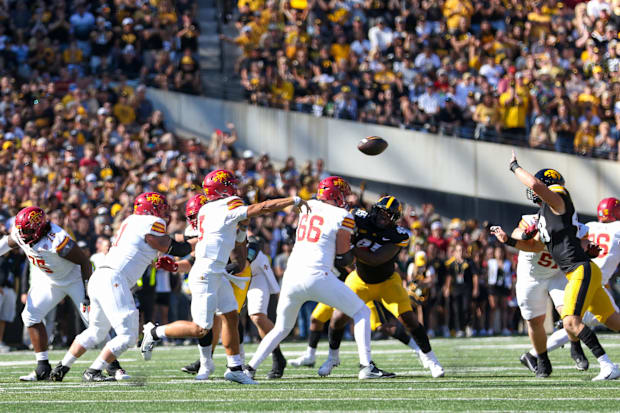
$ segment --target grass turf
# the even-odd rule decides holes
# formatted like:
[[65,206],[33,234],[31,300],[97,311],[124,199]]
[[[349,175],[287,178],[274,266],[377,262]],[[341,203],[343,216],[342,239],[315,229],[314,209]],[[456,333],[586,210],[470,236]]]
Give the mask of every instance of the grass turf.
[[[357,379],[358,365],[355,343],[343,343],[340,366],[327,378],[319,378],[315,371],[326,357],[327,344],[324,340],[319,346],[317,365],[313,368],[286,368],[284,379],[273,381],[263,379],[270,367],[269,358],[257,372],[258,386],[242,386],[224,381],[225,358],[221,346],[216,351],[216,371],[212,379],[206,382],[195,382],[192,376],[180,371],[180,367],[197,359],[196,347],[156,347],[151,361],[144,363],[137,349],[129,350],[121,359],[122,366],[134,377],[127,383],[81,384],[81,373],[97,355],[96,351],[89,352],[78,361],[62,382],[19,383],[18,377],[32,371],[34,364],[32,352],[16,352],[0,355],[0,411],[88,411],[92,412],[115,411],[183,411],[226,410],[262,411],[307,410],[400,411],[404,410],[457,411],[618,411],[620,407],[620,381],[590,382],[598,372],[597,362],[590,355],[591,369],[587,373],[575,370],[568,349],[559,349],[550,355],[555,370],[549,379],[537,379],[519,363],[519,355],[529,347],[527,337],[503,338],[433,339],[431,344],[446,370],[446,378],[434,379],[422,368],[410,349],[395,341],[373,342],[373,358],[379,367],[398,374],[394,379],[362,381]],[[614,361],[620,360],[620,343],[615,335],[601,335],[601,341]],[[297,357],[305,348],[305,343],[284,343],[282,349],[287,358]],[[50,351],[52,366],[63,356],[64,351]],[[245,345],[248,356],[256,349],[255,345]]]

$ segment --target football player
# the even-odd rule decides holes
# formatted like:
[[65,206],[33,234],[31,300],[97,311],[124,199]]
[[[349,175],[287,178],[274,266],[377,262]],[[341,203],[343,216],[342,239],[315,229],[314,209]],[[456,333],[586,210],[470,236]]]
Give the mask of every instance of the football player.
[[[162,326],[146,325],[144,331],[144,337],[141,348],[145,360],[150,359],[154,343],[162,337],[176,338],[193,337],[199,339],[201,365],[206,362],[212,350],[211,340],[201,341],[212,328],[215,312],[221,313],[225,321],[223,336],[227,355],[228,368],[225,374],[225,379],[243,384],[254,384],[254,381],[243,373],[239,347],[238,318],[238,306],[230,280],[237,284],[240,288],[245,288],[248,281],[246,277],[236,277],[226,272],[226,266],[233,249],[245,250],[246,238],[246,230],[238,230],[238,224],[250,218],[279,211],[292,206],[300,208],[308,204],[299,197],[293,197],[270,200],[248,206],[237,196],[237,180],[232,172],[225,170],[216,170],[206,176],[202,184],[208,202],[199,209],[198,221],[199,238],[195,248],[196,260],[189,274],[189,283],[192,294],[191,312],[193,321],[178,321]],[[245,257],[236,262],[245,263]]]
[[346,181],[339,177],[328,177],[319,182],[316,198],[308,202],[312,210],[300,213],[296,236],[296,240],[283,277],[282,286],[277,309],[277,319],[274,327],[261,342],[256,352],[246,368],[246,375],[253,377],[256,370],[269,353],[286,337],[294,327],[298,312],[305,301],[318,301],[339,309],[354,319],[354,335],[357,343],[361,369],[358,375],[358,379],[366,379],[395,376],[377,368],[371,360],[370,343],[370,311],[363,301],[349,288],[342,283],[332,271],[333,266],[344,267],[352,263],[351,237],[355,228],[355,219],[345,208],[345,193],[342,189]]
[[[550,296],[556,310],[561,314],[563,309],[564,291],[567,281],[565,275],[559,268],[549,253],[544,249],[536,252],[520,250],[518,256],[516,290],[517,300],[522,316],[526,320],[528,327],[528,332],[533,348],[520,356],[520,362],[527,367],[539,377],[547,377],[550,373],[545,360],[541,360],[545,354],[562,346],[569,341],[566,331],[562,329],[555,331],[548,339],[544,328],[544,324],[547,308],[547,296]],[[525,240],[531,239],[536,235],[537,215],[523,215],[518,227],[514,229],[511,236],[516,239]],[[571,356],[579,370],[587,370],[589,366],[588,360],[583,352],[579,340],[571,346]],[[492,230],[501,242],[505,242],[508,238],[499,227],[493,227]],[[579,223],[578,230],[578,238],[583,238],[587,233],[587,227]],[[539,359],[544,368],[538,369]]]
[[[580,340],[589,348],[600,363],[600,372],[593,380],[611,380],[620,377],[620,369],[609,358],[594,332],[582,322],[582,317],[586,311],[591,311],[598,320],[614,331],[620,330],[620,316],[602,285],[602,275],[600,269],[590,258],[599,254],[600,248],[591,242],[585,249],[577,235],[577,215],[568,190],[564,187],[565,181],[559,172],[553,169],[543,169],[532,175],[520,166],[513,151],[510,169],[527,189],[528,198],[535,201],[539,198],[540,208],[538,214],[537,227],[538,251],[542,250],[544,244],[554,260],[566,275],[568,281],[565,291],[563,307],[561,315],[564,326],[572,343]],[[551,364],[546,353],[539,354],[538,370],[551,372]],[[524,241],[509,237],[506,244],[522,249]]]
[[48,220],[44,211],[40,207],[32,206],[19,210],[10,234],[0,239],[0,255],[4,255],[10,250],[18,247],[22,249],[30,262],[30,268],[32,280],[25,307],[22,313],[22,319],[28,331],[34,349],[37,366],[35,370],[28,375],[20,377],[21,381],[49,380],[51,369],[48,357],[48,336],[42,319],[68,295],[80,313],[84,317],[81,308],[85,301],[84,282],[90,278],[92,269],[89,259],[71,238],[65,230]]
[[98,357],[82,375],[85,381],[91,382],[114,381],[115,377],[104,377],[101,371],[106,368],[137,341],[139,324],[138,315],[131,289],[159,252],[177,256],[187,256],[191,251],[191,245],[186,242],[177,242],[166,234],[166,228],[169,218],[169,205],[165,196],[156,192],[146,192],[136,198],[134,204],[134,213],[123,221],[103,264],[96,269],[89,281],[88,289],[90,300],[89,327],[77,336],[62,360],[51,372],[52,380],[61,381],[78,358],[104,340],[111,327],[118,335],[106,343]]
[[[385,196],[372,206],[370,213],[359,209],[355,213],[356,232],[353,241],[353,252],[356,258],[356,269],[347,276],[345,283],[366,303],[378,300],[404,325],[420,349],[419,355],[424,366],[430,369],[432,377],[444,377],[444,370],[433,352],[424,326],[419,323],[413,311],[409,297],[400,276],[395,270],[395,264],[400,248],[408,246],[409,236],[407,230],[397,225],[402,209],[400,202],[394,196]],[[321,377],[329,375],[334,367],[339,365],[339,349],[348,317],[340,311],[336,311],[330,322],[329,339],[330,348],[328,358],[319,369],[318,373]]]

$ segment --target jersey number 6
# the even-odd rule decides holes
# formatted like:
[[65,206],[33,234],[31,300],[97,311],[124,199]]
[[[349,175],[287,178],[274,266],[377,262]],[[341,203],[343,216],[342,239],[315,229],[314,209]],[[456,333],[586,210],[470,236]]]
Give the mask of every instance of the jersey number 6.
[[297,230],[297,241],[302,241],[305,239],[309,242],[314,243],[318,242],[321,234],[320,226],[324,224],[324,219],[320,216],[314,215],[310,216],[306,214],[307,215],[302,215],[299,222],[299,226]]

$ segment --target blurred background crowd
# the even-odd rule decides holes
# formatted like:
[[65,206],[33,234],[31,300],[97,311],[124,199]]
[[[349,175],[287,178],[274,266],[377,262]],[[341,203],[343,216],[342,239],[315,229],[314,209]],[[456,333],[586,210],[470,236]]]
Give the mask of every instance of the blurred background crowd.
[[224,38],[238,45],[243,53],[236,66],[248,100],[255,104],[403,128],[520,145],[617,160],[620,124],[620,45],[618,35],[620,4],[617,0],[564,1],[546,0],[238,0],[237,38]]
[[[238,38],[224,38],[244,48],[237,67],[250,102],[334,117],[489,140],[514,143],[615,159],[618,145],[617,73],[617,6],[600,1],[572,5],[550,0],[535,2],[404,0],[238,0]],[[0,232],[9,233],[16,212],[30,204],[43,207],[53,222],[65,228],[98,266],[120,222],[131,213],[135,196],[150,189],[164,193],[173,206],[170,233],[180,233],[185,229],[184,204],[189,197],[201,191],[202,178],[216,167],[235,171],[240,181],[240,194],[248,203],[295,194],[309,200],[319,180],[329,175],[321,159],[290,159],[278,164],[265,155],[238,148],[235,124],[213,131],[210,141],[183,139],[167,129],[164,117],[146,98],[147,85],[194,94],[201,92],[196,54],[199,26],[195,19],[195,0],[0,1],[0,6]],[[489,236],[489,223],[441,217],[430,204],[406,206],[400,224],[411,231],[411,242],[399,255],[398,268],[406,285],[414,284],[416,309],[431,335],[460,336],[523,333],[514,293],[515,259]],[[189,318],[189,297],[184,275],[148,268],[140,281],[136,296],[143,320],[165,322]],[[262,238],[276,276],[281,278],[293,244],[296,222],[294,211],[253,220],[249,232]],[[16,290],[15,315],[20,313],[29,285],[29,265],[18,250],[0,259],[0,295]],[[48,316],[47,327],[55,345],[66,346],[80,329],[80,321],[68,299]],[[15,347],[25,345],[19,317],[0,321],[0,352],[9,349],[2,339]],[[368,208],[377,198],[364,193],[363,185],[348,200],[351,207]],[[306,338],[309,313],[302,313],[294,337]],[[247,339],[256,339],[257,333],[249,327]],[[277,297],[273,296],[270,310],[272,317]]]

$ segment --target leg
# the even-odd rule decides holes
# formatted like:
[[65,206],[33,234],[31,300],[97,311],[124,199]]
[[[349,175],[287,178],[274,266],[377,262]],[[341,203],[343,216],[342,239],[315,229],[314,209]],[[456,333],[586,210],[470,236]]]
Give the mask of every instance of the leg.
[[488,298],[489,307],[488,318],[490,335],[493,335],[493,333],[495,329],[495,318],[497,307],[497,299],[498,299],[497,295],[493,294],[489,294],[489,300]]
[[321,303],[319,303],[313,310],[310,322],[310,327],[308,337],[308,346],[305,354],[296,359],[291,360],[291,365],[296,367],[303,366],[313,367],[315,363],[316,350],[322,334],[325,324],[331,319],[333,312],[333,308]]

